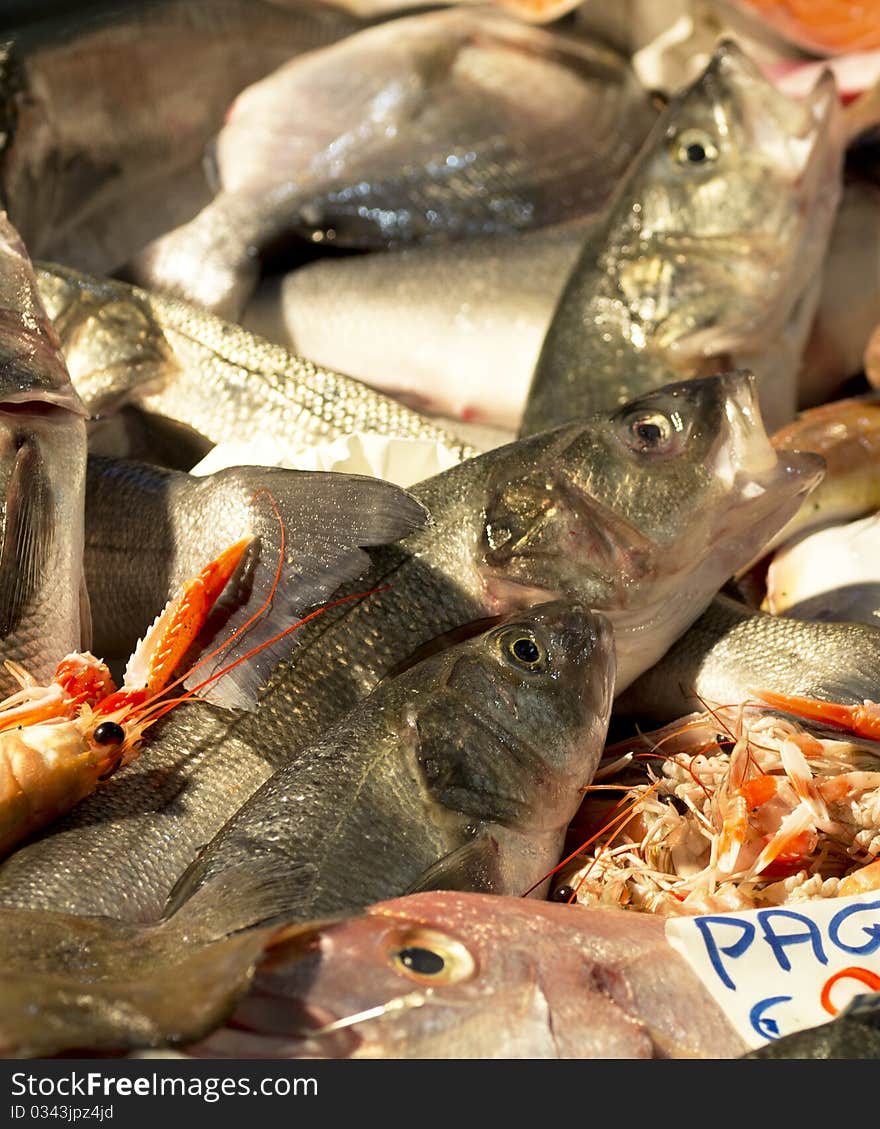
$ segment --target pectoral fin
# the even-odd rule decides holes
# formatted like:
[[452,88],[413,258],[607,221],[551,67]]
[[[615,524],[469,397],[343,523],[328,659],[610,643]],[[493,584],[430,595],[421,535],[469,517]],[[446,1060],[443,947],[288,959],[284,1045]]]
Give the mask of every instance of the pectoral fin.
[[54,535],[50,489],[36,444],[24,439],[18,448],[6,488],[0,549],[0,639],[13,633],[46,574],[47,561]]
[[500,889],[501,883],[498,841],[489,835],[483,835],[464,844],[439,860],[425,871],[404,893],[409,894],[434,890],[493,893]]

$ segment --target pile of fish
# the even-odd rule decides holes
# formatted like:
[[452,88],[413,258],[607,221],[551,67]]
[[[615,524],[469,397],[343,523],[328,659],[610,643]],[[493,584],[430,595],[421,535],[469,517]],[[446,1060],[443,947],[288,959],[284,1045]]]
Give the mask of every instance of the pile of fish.
[[240,1058],[877,1057],[880,974],[864,944],[822,986],[821,1009],[770,1020],[767,973],[745,1024],[693,954],[692,935],[704,939],[722,979],[777,913],[839,940],[850,915],[871,911],[880,885],[880,476],[880,254],[880,91],[873,25],[796,5],[704,0],[436,5],[427,11],[381,0],[93,0],[77,7],[43,0],[13,7],[0,49],[0,1055],[146,1054]]

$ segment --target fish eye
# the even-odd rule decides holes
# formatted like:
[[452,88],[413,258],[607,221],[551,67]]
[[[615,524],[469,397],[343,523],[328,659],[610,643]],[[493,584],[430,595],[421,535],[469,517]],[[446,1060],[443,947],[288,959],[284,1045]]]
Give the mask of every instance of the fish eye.
[[397,943],[389,955],[390,961],[398,971],[409,978],[422,983],[441,984],[452,984],[470,977],[475,969],[475,962],[464,945],[453,939],[431,930],[413,930],[396,939]]
[[715,162],[719,156],[719,151],[714,139],[705,130],[691,128],[682,131],[672,139],[672,152],[675,159],[681,166],[698,167],[705,166]]
[[99,745],[106,745],[121,744],[125,739],[125,731],[118,723],[111,721],[103,721],[95,729],[92,735],[92,740]]
[[673,453],[680,446],[683,430],[683,425],[680,417],[668,415],[659,411],[643,411],[624,418],[624,438],[628,446],[638,454],[657,455]]
[[547,664],[547,655],[545,650],[535,638],[533,634],[522,628],[518,627],[502,633],[501,640],[501,648],[503,656],[514,663],[517,667],[530,671],[541,671],[545,669]]

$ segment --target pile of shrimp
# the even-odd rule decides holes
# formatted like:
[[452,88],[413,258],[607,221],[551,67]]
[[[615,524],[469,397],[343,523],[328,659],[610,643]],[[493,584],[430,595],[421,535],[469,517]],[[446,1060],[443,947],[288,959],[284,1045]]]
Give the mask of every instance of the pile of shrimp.
[[569,833],[575,845],[555,874],[554,898],[588,904],[614,905],[664,915],[686,915],[740,910],[880,890],[880,742],[842,734],[769,710],[765,704],[749,703],[737,706],[710,708],[656,732],[610,746]]

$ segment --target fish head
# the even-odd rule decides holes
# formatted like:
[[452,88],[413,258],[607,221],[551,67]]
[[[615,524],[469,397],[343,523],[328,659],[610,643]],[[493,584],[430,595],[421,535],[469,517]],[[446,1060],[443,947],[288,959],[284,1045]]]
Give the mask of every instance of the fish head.
[[[279,1058],[413,1058],[486,1056],[489,1047],[500,1057],[554,1057],[549,1005],[541,990],[535,946],[541,947],[540,926],[518,930],[520,899],[489,896],[489,911],[508,909],[512,912],[487,915],[486,896],[433,891],[375,904],[360,915],[285,929],[261,961],[248,995],[238,1005],[229,1028],[216,1034],[194,1050],[196,1054],[246,1053],[249,1033],[257,1034],[259,1044]],[[516,1014],[516,1023],[506,1024],[498,1017]]]
[[775,451],[763,425],[753,375],[737,371],[668,385],[634,399],[619,409],[533,436],[516,459],[514,443],[491,477],[479,550],[479,566],[488,602],[499,608],[521,606],[564,593],[608,614],[614,623],[618,662],[617,691],[627,684],[639,666],[646,670],[704,609],[725,580],[746,563],[792,515],[825,471],[820,455]]
[[[440,708],[417,711],[418,757],[429,791],[448,807],[523,827],[564,828],[577,806],[581,789],[590,781],[603,748],[610,714],[616,665],[612,629],[605,616],[574,600],[562,599],[515,611],[476,637],[446,650],[431,661],[444,668],[437,676],[443,691]],[[468,779],[478,781],[479,809],[462,799]],[[481,794],[487,779],[498,776],[489,801]],[[540,796],[534,797],[535,777],[541,780]],[[463,702],[461,725],[455,707]]]
[[804,100],[793,99],[778,89],[735,42],[722,41],[702,74],[670,102],[659,118],[622,193],[618,214],[625,226],[618,267],[620,288],[633,313],[636,346],[644,338],[681,359],[728,353],[735,357],[766,342],[768,327],[781,328],[794,314],[799,299],[818,276],[842,189],[844,138],[842,112],[833,75],[827,70]]

